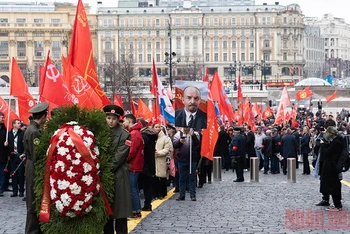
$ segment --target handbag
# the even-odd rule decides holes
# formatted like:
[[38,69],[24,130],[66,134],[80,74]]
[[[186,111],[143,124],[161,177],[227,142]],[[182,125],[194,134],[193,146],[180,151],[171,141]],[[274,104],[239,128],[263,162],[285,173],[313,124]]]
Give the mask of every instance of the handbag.
[[282,161],[284,159],[282,155],[279,153],[277,153],[276,156],[279,160],[280,161]]

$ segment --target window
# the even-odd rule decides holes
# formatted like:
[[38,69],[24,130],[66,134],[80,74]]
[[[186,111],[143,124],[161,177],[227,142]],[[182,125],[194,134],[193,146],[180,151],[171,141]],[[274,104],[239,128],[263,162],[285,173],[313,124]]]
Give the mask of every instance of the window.
[[206,53],[205,56],[205,61],[208,62],[209,62],[210,58],[209,53]]
[[156,42],[156,49],[159,50],[160,48],[160,42]]
[[147,49],[150,50],[151,50],[151,42],[147,42]]
[[43,23],[43,19],[41,18],[34,18],[34,23]]
[[61,57],[61,45],[60,41],[52,41],[52,55],[54,58],[58,58]]
[[224,26],[225,26],[229,23],[227,23],[227,18],[223,18],[223,22],[222,20]]
[[160,54],[156,54],[156,62],[160,62]]
[[22,37],[26,36],[26,32],[17,32],[16,35],[18,37]]
[[210,19],[208,18],[206,18],[205,25],[208,26],[210,25]]
[[263,55],[263,59],[266,61],[270,61],[270,53],[264,53]]
[[252,16],[250,19],[250,25],[254,25],[254,18]]
[[237,19],[233,18],[231,20],[231,25],[235,25],[236,24],[236,20]]
[[218,61],[219,60],[218,57],[218,53],[214,53],[214,61]]
[[266,23],[266,17],[262,17],[262,24],[265,25]]
[[125,20],[124,19],[120,19],[120,26],[123,27],[125,26]]
[[241,47],[242,49],[245,48],[245,40],[241,40]]
[[125,61],[125,54],[121,54],[121,61]]
[[241,53],[241,61],[245,61],[245,53]]
[[0,37],[8,37],[8,33],[4,32],[0,32]]
[[189,18],[185,18],[184,20],[185,24],[185,26],[189,26]]
[[133,19],[129,19],[128,26],[133,27],[134,25],[134,20]]
[[33,36],[36,37],[43,37],[44,35],[45,34],[40,32],[37,32],[33,33]]
[[214,25],[217,26],[219,25],[219,19],[218,18],[214,18]]
[[17,41],[17,56],[26,56],[26,41]]
[[193,26],[197,26],[198,24],[198,19],[197,18],[193,18],[192,20],[193,22]]
[[223,41],[223,49],[227,49],[227,41]]
[[181,39],[177,39],[176,42],[176,49],[179,50],[181,49]]
[[250,48],[254,48],[254,41],[252,39],[250,42]]
[[106,54],[105,55],[105,63],[111,63],[112,61],[112,54],[108,53]]
[[6,18],[0,18],[0,23],[8,23],[8,19]]
[[245,18],[242,17],[241,20],[241,25],[244,25],[245,23]]
[[140,42],[138,44],[138,49],[142,49],[143,48],[143,44],[144,43]]
[[218,41],[216,39],[214,42],[214,49],[218,49]]
[[269,17],[267,17],[267,20],[266,24],[269,25],[271,24],[271,18]]
[[270,46],[270,41],[268,40],[264,40],[264,46],[265,48],[269,48]]
[[0,56],[3,57],[7,57],[9,55],[8,46],[8,41],[0,41]]
[[287,53],[283,53],[283,60],[286,61],[287,61]]
[[285,40],[283,40],[283,48],[287,48],[287,41]]
[[254,61],[254,53],[250,53],[250,61]]
[[160,26],[160,19],[156,19],[155,22],[156,26]]
[[176,26],[180,26],[181,24],[181,19],[180,18],[176,18],[175,23]]
[[138,56],[138,62],[141,63],[143,62],[143,56],[144,55],[140,54]]
[[236,48],[236,41],[232,41],[232,48]]
[[143,20],[142,19],[138,19],[138,26],[141,27],[143,26]]
[[232,60],[235,61],[236,61],[237,57],[236,58],[236,53],[232,53]]
[[287,17],[284,17],[283,20],[283,24],[287,24]]
[[156,31],[156,37],[159,37],[160,36],[160,32],[158,31]]
[[60,19],[58,18],[54,19],[51,19],[51,23],[56,24],[56,23],[60,23]]
[[111,50],[112,48],[112,46],[111,42],[105,42],[105,49],[107,50]]
[[0,71],[4,72],[8,72],[9,70],[9,64],[0,64]]
[[52,33],[51,36],[54,37],[61,37],[61,33]]
[[17,18],[16,21],[16,23],[26,23],[26,19],[24,18]]
[[152,62],[152,59],[151,54],[147,54],[147,62],[150,63]]
[[147,19],[147,26],[150,27],[151,25],[151,19]]
[[40,56],[44,56],[44,45],[43,41],[34,41],[34,44],[35,56],[42,57]]
[[227,59],[227,53],[223,53],[223,61],[225,61],[226,63]]

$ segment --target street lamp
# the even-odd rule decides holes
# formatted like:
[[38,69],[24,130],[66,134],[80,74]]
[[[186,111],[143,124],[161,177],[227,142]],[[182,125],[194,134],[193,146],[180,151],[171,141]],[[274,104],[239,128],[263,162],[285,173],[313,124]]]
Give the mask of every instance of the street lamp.
[[[33,84],[31,80],[32,80],[32,76],[36,74],[35,73],[34,70],[29,68],[26,73],[26,82],[28,86],[33,86]],[[34,83],[35,85],[35,82]]]
[[266,70],[269,66],[270,68],[270,64],[265,61],[266,60],[261,60],[261,65],[260,63],[261,71],[261,79],[260,90],[263,90],[263,76],[264,78],[264,82],[266,87]]
[[234,81],[233,90],[235,91],[237,90],[236,77],[236,67],[237,65],[235,60],[234,65],[234,67],[231,63],[229,67],[229,68],[231,80],[232,83],[232,77],[234,73]]
[[68,37],[67,33],[64,33],[63,36],[62,45],[65,46],[66,50],[66,54],[68,55]]

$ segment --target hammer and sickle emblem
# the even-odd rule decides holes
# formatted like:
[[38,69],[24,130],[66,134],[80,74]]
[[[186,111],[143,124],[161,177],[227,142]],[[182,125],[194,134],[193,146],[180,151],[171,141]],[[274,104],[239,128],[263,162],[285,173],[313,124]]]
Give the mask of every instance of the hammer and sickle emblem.
[[304,91],[302,92],[301,92],[300,96],[301,98],[305,98],[306,97],[306,93]]
[[54,81],[55,82],[56,82],[60,75],[59,71],[56,68],[53,64],[49,64],[47,67],[46,75],[49,79]]
[[85,90],[88,85],[87,81],[84,80],[82,76],[79,75],[74,78],[74,85],[73,83],[72,87],[77,94],[79,94]]
[[29,100],[28,105],[30,106],[28,107],[33,107],[34,105],[34,101],[33,100]]

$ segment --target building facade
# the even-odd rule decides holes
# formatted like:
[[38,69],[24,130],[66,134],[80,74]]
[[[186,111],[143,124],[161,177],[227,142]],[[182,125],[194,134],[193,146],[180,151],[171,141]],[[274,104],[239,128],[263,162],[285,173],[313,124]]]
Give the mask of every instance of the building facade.
[[[45,64],[47,54],[50,50],[50,57],[59,69],[61,69],[61,56],[67,56],[70,37],[75,16],[76,6],[68,3],[61,4],[57,3],[49,5],[44,4],[16,3],[18,4],[0,4],[0,77],[7,82],[10,78],[11,62],[12,57],[15,58],[29,86],[39,86],[39,66]],[[96,45],[96,33],[95,29],[96,19],[95,15],[88,15],[93,45]],[[85,6],[88,11],[88,6]]]
[[[284,6],[276,5],[213,7],[195,7],[165,8],[161,7],[115,8],[98,8],[97,17],[97,32],[98,64],[108,64],[114,57],[118,60],[123,59],[127,56],[132,57],[138,70],[138,80],[150,80],[152,72],[152,60],[156,62],[158,75],[164,78],[169,76],[169,70],[168,55],[173,52],[177,55],[172,56],[172,74],[175,78],[185,77],[189,74],[188,69],[194,70],[200,74],[191,77],[203,77],[205,67],[209,67],[209,73],[213,74],[217,70],[222,79],[231,80],[236,78],[234,71],[240,69],[243,82],[261,82],[263,77],[267,79],[297,79],[301,77],[304,64],[303,53],[303,34],[304,30],[303,17],[300,7],[295,4]],[[290,67],[294,70],[292,75]]]
[[325,63],[325,58],[324,39],[321,34],[321,28],[313,23],[318,19],[312,18],[305,18],[304,21],[306,25],[304,32],[304,57],[305,61],[304,74],[304,78],[313,77],[323,78],[323,71]]

